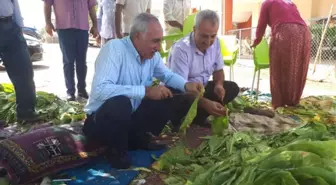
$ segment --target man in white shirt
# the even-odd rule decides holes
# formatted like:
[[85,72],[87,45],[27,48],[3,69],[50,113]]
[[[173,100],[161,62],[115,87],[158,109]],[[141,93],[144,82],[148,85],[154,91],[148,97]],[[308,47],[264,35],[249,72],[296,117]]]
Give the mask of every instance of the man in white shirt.
[[183,23],[186,17],[189,15],[191,7],[191,0],[164,0],[164,8],[163,6],[164,17],[166,24],[166,33],[171,34],[171,33],[175,33],[179,31],[182,31],[183,27]]
[[[165,31],[166,35],[177,33],[182,31],[183,27],[183,23],[185,19],[189,14],[191,9],[191,0],[164,0],[164,5],[163,9],[166,28]],[[172,44],[172,42],[166,41],[166,47],[168,50]]]
[[[130,32],[131,25],[133,20],[138,14],[143,13],[145,12],[150,13],[151,5],[151,0],[116,0],[115,20],[116,34],[117,38],[121,38],[124,36],[128,36]],[[123,27],[121,30],[121,23],[122,22]],[[121,22],[121,17],[123,18]]]
[[99,31],[101,38],[101,46],[102,46],[107,42],[112,39],[115,38],[115,0],[99,0],[98,10],[98,14],[97,19],[102,22],[99,25]]

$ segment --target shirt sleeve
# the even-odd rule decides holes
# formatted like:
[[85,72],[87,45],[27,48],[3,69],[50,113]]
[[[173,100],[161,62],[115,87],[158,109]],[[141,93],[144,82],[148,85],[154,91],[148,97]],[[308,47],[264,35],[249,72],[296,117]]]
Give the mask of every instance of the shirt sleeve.
[[116,4],[126,5],[124,4],[126,4],[126,0],[116,0]]
[[268,23],[269,21],[269,10],[270,2],[266,1],[262,3],[262,5],[259,17],[258,24],[256,32],[256,40],[254,41],[254,45],[255,45],[259,44],[263,37]]
[[131,99],[140,99],[144,98],[145,94],[145,86],[121,85],[117,84],[118,79],[120,75],[120,70],[122,66],[122,59],[121,55],[120,46],[114,45],[115,43],[112,42],[104,46],[101,50],[97,58],[95,65],[95,72],[92,84],[92,90],[91,97],[93,100],[104,101],[108,100],[109,98],[121,95],[125,96]]
[[24,25],[23,18],[21,12],[20,6],[19,5],[18,0],[15,0],[13,1],[14,5],[14,14],[15,22],[19,25],[17,26],[23,27]]
[[172,1],[166,0],[164,0],[163,10],[164,16],[165,21],[174,21],[175,19],[173,15],[172,14]]
[[186,52],[181,49],[181,48],[177,46],[173,46],[173,48],[172,48],[168,58],[168,65],[171,70],[176,73],[180,75],[183,79],[188,80],[189,72],[188,60],[188,56]]
[[158,79],[166,85],[170,87],[174,88],[183,92],[185,92],[185,85],[187,81],[184,78],[168,69],[164,63],[163,62],[161,56],[157,53],[155,61],[156,63],[153,76]]
[[88,0],[88,4],[89,10],[93,7],[97,5],[97,1],[95,0]]
[[215,65],[215,71],[223,70],[224,66],[224,64],[223,57],[221,52],[219,39],[217,37],[216,52],[216,57],[215,61],[216,59],[215,63],[216,67]]

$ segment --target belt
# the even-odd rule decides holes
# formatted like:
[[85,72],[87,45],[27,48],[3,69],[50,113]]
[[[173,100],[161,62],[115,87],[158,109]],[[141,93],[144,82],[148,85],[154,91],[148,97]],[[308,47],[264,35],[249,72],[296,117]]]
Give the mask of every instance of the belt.
[[0,22],[7,22],[12,21],[12,16],[0,16]]

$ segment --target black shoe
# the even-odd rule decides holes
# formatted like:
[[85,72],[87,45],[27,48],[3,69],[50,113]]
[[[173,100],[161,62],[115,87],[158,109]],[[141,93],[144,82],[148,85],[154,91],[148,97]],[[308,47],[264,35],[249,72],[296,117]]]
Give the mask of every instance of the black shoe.
[[71,94],[68,94],[67,97],[67,101],[75,101],[76,99],[75,95]]
[[30,113],[22,114],[17,114],[17,121],[27,123],[33,123],[37,122],[42,121],[41,117],[40,119],[37,113],[35,112],[28,112]]
[[88,93],[85,91],[80,91],[82,92],[78,92],[78,97],[80,97],[84,99],[88,99],[89,97]]
[[0,178],[6,177],[7,175],[8,174],[6,169],[2,167],[0,167]]
[[108,161],[113,168],[120,169],[127,169],[131,167],[131,162],[126,152],[117,152],[115,151],[111,152],[111,151],[106,153],[107,156],[106,157]]

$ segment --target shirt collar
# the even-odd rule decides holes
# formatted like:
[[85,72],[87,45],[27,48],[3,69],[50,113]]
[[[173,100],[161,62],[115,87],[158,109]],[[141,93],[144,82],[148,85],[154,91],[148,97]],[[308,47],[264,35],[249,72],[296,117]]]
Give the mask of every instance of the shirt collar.
[[130,52],[134,54],[138,62],[141,63],[141,58],[139,54],[134,46],[134,45],[130,37],[130,36],[125,37],[127,38],[123,38],[127,41],[126,42],[130,47],[129,46]]
[[206,53],[208,51],[204,51],[206,52],[204,53],[198,49],[196,45],[194,36],[194,32],[191,32],[189,36],[190,40],[191,47],[192,46],[193,46],[195,53],[201,55],[205,55]]

